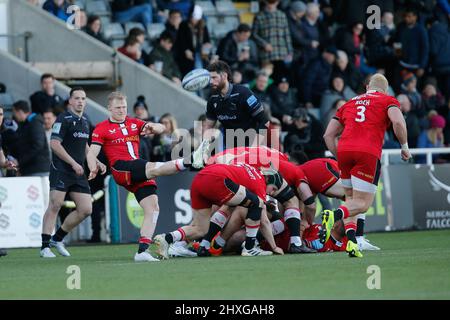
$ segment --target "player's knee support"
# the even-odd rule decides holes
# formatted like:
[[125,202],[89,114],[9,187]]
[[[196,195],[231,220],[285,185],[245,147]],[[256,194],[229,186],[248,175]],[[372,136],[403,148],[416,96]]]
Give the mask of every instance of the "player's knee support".
[[246,218],[256,221],[260,220],[261,216],[262,209],[260,206],[260,200],[257,195],[256,195],[252,192],[248,190],[246,190],[246,195],[244,200],[242,201],[241,206],[247,207],[248,208],[248,212]]
[[238,192],[240,186],[231,180],[227,178],[224,181],[225,186],[230,190],[228,191],[230,191],[235,194]]
[[279,193],[275,198],[281,203],[287,202],[288,201],[294,197],[295,197],[295,194],[293,190],[288,186],[279,192]]

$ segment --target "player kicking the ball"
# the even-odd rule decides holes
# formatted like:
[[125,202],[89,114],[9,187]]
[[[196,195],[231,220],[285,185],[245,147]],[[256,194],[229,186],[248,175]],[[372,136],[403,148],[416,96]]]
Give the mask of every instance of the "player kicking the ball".
[[[325,210],[322,216],[322,223],[326,233],[324,241],[328,241],[332,227],[336,221],[366,212],[373,202],[376,191],[380,173],[380,163],[384,134],[392,122],[395,135],[401,144],[401,154],[402,160],[406,161],[411,158],[407,142],[407,131],[405,121],[397,100],[387,95],[388,85],[387,79],[382,74],[375,74],[371,78],[367,88],[367,92],[352,99],[339,109],[335,116],[330,122],[324,135],[324,139],[328,148],[337,158],[346,195],[346,201],[335,211]],[[352,223],[345,226],[348,241],[346,250],[350,257],[363,257],[356,242],[355,233],[356,225]],[[336,140],[339,135],[342,136],[336,146]]]
[[[147,122],[127,116],[127,105],[126,96],[119,92],[112,92],[108,98],[108,109],[110,113],[109,119],[102,122],[97,125],[92,135],[92,142],[87,157],[88,164],[90,171],[89,179],[94,179],[98,171],[97,162],[97,157],[102,148],[108,160],[114,180],[119,184],[135,195],[136,199],[144,211],[144,220],[141,228],[138,251],[134,256],[134,261],[160,261],[147,252],[156,226],[159,213],[158,198],[156,194],[157,187],[154,178],[158,176],[171,175],[187,168],[183,159],[179,159],[162,163],[158,162],[154,163],[139,158],[139,147],[140,135],[159,134],[164,131],[164,126],[156,123]],[[193,157],[202,163],[201,152],[194,153]]]
[[[172,232],[155,236],[156,253],[168,260],[168,249],[170,244],[176,241],[195,240],[205,235],[208,228],[213,205],[235,207],[239,206],[247,208],[245,223],[246,234],[245,245],[242,252],[242,256],[272,255],[272,252],[262,250],[255,245],[256,236],[259,230],[261,217],[265,205],[264,201],[266,193],[274,195],[287,185],[276,171],[266,171],[264,175],[258,170],[251,166],[244,164],[231,165],[219,164],[212,164],[201,171],[194,177],[191,187],[191,204],[193,211],[194,219],[191,225],[182,227]],[[273,252],[283,254],[280,248],[274,247]],[[271,232],[268,230],[267,236],[271,236]]]

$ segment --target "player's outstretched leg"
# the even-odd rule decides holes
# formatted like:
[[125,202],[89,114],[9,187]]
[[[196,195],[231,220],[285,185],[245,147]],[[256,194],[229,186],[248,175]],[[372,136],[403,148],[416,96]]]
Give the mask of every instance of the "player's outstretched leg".
[[359,248],[362,251],[373,251],[380,250],[380,248],[372,244],[365,238],[364,233],[365,217],[365,213],[361,213],[356,216],[357,217],[357,221],[356,238]]
[[213,214],[210,220],[209,228],[207,234],[203,238],[197,251],[197,255],[200,257],[210,256],[211,255],[210,251],[211,243],[213,239],[223,228],[229,217],[229,215],[226,209],[228,207],[222,207]]
[[66,192],[54,190],[50,190],[49,204],[43,218],[43,225],[41,237],[42,237],[42,243],[40,253],[41,258],[53,258],[57,256],[52,252],[50,248],[51,234],[55,226],[59,210],[60,210],[63,204]]

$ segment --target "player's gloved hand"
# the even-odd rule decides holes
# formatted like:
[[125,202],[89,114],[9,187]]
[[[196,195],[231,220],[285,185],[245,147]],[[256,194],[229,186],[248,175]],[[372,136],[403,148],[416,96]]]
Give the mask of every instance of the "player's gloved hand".
[[78,176],[82,176],[84,174],[84,170],[82,166],[77,163],[74,163],[72,166],[72,168]]
[[319,239],[316,239],[316,240],[309,242],[311,248],[317,250],[318,250],[322,249],[324,245],[321,243]]
[[280,248],[279,247],[275,247],[272,251],[276,254],[280,255],[284,255],[284,251]]

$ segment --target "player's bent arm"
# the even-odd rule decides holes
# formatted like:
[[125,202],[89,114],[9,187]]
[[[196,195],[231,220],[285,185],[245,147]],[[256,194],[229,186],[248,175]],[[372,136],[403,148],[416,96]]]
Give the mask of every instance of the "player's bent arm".
[[279,254],[283,254],[283,253],[282,249],[278,248],[274,239],[274,237],[272,231],[272,226],[267,216],[266,210],[265,206],[262,211],[260,225],[260,229],[261,233],[273,251]]
[[335,156],[336,156],[337,148],[336,138],[339,136],[342,131],[344,127],[342,125],[339,121],[335,119],[331,119],[328,125],[325,133],[323,137],[327,147],[330,152]]
[[50,141],[50,145],[53,152],[62,160],[72,166],[78,164],[67,152],[62,145],[60,140],[56,139],[51,139]]
[[407,132],[406,123],[403,115],[400,109],[396,107],[391,107],[388,111],[388,116],[389,118],[392,123],[394,132],[401,145],[403,145],[407,143]]
[[98,166],[97,164],[98,162],[97,157],[99,154],[101,150],[101,145],[95,144],[93,142],[89,148],[88,152],[86,156],[88,167],[91,172],[90,179],[93,174],[95,178],[95,176],[98,170]]

